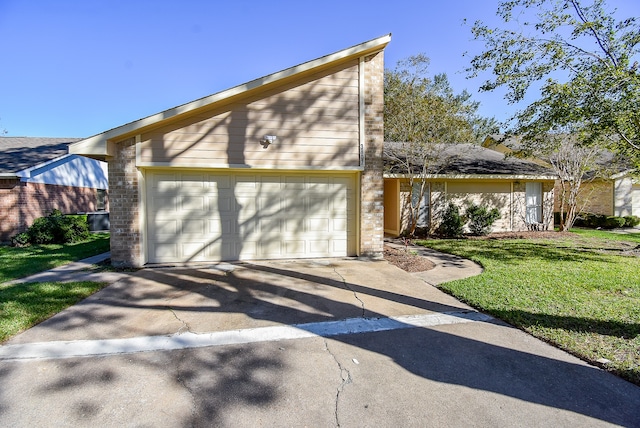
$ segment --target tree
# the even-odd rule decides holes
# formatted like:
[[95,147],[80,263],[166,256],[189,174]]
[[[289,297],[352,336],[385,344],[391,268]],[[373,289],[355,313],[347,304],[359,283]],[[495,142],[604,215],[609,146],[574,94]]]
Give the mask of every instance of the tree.
[[409,235],[413,235],[417,227],[422,201],[428,188],[426,179],[428,175],[436,173],[447,164],[447,159],[443,149],[448,144],[467,142],[479,142],[488,134],[496,132],[497,128],[495,120],[481,117],[477,114],[478,103],[472,101],[469,93],[465,91],[459,94],[455,94],[445,74],[438,74],[432,77],[428,75],[428,59],[423,53],[399,62],[394,70],[385,70],[384,89],[385,102],[384,111],[385,155],[389,172],[403,175],[408,178],[410,188],[416,191],[407,195],[406,205],[410,211]]
[[[576,139],[568,135],[550,136],[549,138],[552,142],[552,151],[549,157],[549,161],[558,177],[560,192],[559,198],[560,204],[560,218],[559,231],[567,231],[572,228],[578,214],[581,210],[579,196],[583,181],[588,177],[593,180],[602,169],[597,164],[597,159],[600,151],[594,147],[576,145]],[[583,198],[583,204],[587,204],[588,198]]]
[[614,150],[640,168],[640,73],[638,62],[640,55],[640,27],[635,17],[617,21],[607,8],[605,0],[593,0],[587,4],[585,0],[506,0],[499,4],[497,14],[505,22],[505,28],[490,28],[478,20],[471,30],[475,38],[485,43],[485,51],[473,58],[467,71],[472,78],[486,71],[492,72],[492,77],[480,87],[487,92],[503,86],[507,91],[505,97],[510,104],[522,101],[533,84],[540,84],[540,97],[514,116],[515,125],[512,132],[523,137],[524,144],[529,147],[546,143],[544,136],[556,134],[574,134],[578,146],[594,145]]

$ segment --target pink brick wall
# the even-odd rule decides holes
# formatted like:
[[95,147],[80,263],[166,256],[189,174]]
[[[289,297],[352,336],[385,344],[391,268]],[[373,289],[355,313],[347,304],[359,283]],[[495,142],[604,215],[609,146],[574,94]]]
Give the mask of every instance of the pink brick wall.
[[[65,186],[49,185],[38,183],[25,183],[15,179],[2,179],[0,183],[0,241],[9,241],[11,237],[26,230],[36,218],[48,215],[53,209],[57,209],[66,214],[74,214],[80,212],[96,211],[97,203],[97,194],[95,189]],[[105,204],[108,210],[108,202],[105,197]]]

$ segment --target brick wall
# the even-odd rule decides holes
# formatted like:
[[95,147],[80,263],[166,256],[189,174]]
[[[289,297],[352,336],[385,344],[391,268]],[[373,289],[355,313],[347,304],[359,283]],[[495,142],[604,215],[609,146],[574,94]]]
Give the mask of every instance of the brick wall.
[[[65,214],[74,214],[80,212],[96,211],[97,202],[97,194],[95,189],[89,188],[53,185],[21,182],[16,179],[2,179],[0,183],[0,241],[9,241],[11,237],[26,230],[33,222],[37,218],[48,215],[54,208]],[[108,203],[105,199],[105,204],[108,208]]]
[[384,232],[384,189],[382,155],[384,135],[383,130],[383,80],[384,64],[383,51],[364,58],[364,80],[365,136],[364,159],[365,165],[361,177],[361,230],[360,255],[374,257],[382,257]]
[[108,160],[109,176],[109,192],[111,197],[110,212],[111,246],[111,263],[117,267],[140,267],[143,263],[141,256],[140,205],[140,198],[138,184],[138,172],[135,165],[135,139],[131,138],[117,144],[115,156]]

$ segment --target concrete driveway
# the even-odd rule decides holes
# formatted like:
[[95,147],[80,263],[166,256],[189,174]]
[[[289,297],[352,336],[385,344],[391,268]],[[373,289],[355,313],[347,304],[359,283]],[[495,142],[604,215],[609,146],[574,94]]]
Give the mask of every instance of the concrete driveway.
[[[286,261],[147,269],[122,275],[118,281],[93,296],[0,346],[0,426],[461,426],[640,426],[640,389],[502,323],[475,311],[423,281],[430,278],[407,274],[383,261],[334,260]],[[452,262],[451,270],[464,268]]]

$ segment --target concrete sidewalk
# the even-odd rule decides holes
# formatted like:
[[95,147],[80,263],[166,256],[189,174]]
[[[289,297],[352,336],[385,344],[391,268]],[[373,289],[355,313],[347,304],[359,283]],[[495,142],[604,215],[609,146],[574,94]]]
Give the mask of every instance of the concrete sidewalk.
[[113,283],[124,277],[123,273],[113,271],[98,269],[97,265],[104,262],[110,258],[110,252],[106,252],[101,254],[70,263],[26,277],[6,282],[7,285],[24,283],[45,282],[66,282],[85,281],[104,282]]

